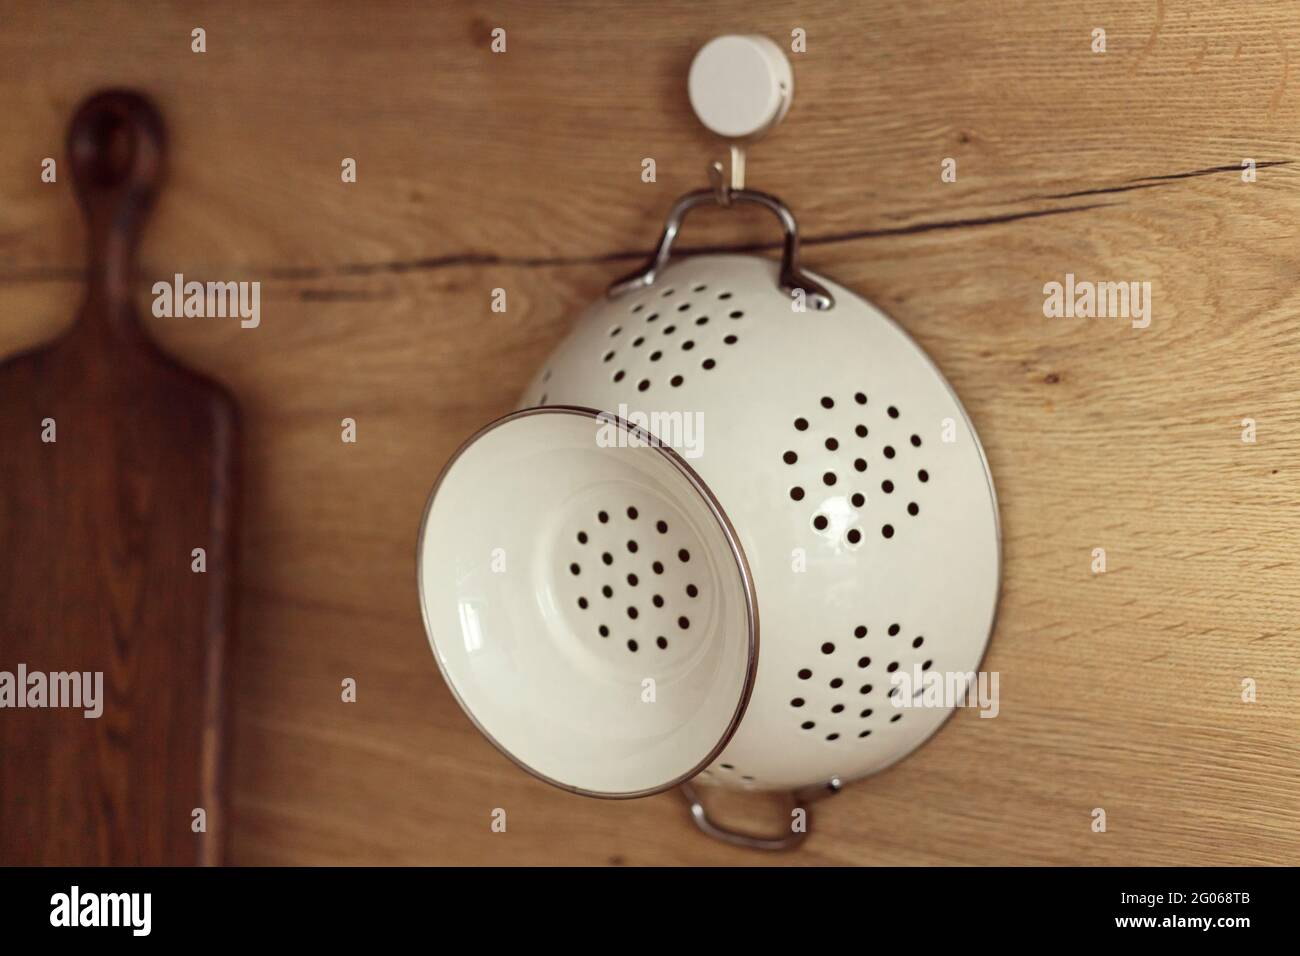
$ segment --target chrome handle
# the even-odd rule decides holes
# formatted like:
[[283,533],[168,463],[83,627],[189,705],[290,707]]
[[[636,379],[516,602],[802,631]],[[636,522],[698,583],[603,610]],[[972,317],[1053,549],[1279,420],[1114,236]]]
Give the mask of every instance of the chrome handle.
[[[795,849],[805,840],[811,827],[811,813],[805,807],[805,829],[801,831],[792,831],[782,836],[762,836],[732,829],[711,819],[697,791],[690,782],[680,784],[679,789],[688,805],[692,819],[701,831],[716,839],[741,848],[769,851],[781,851]],[[796,798],[792,792],[791,797],[792,806]]]
[[784,233],[783,252],[779,276],[780,287],[788,294],[802,292],[809,307],[821,311],[834,307],[834,299],[827,289],[805,275],[799,267],[799,243],[797,223],[787,207],[777,198],[762,192],[746,189],[728,189],[724,191],[702,189],[685,194],[679,198],[670,211],[656,251],[649,261],[642,267],[611,285],[607,294],[612,297],[652,285],[667,263],[685,215],[697,206],[714,203],[728,208],[741,203],[757,205],[773,213],[781,223]]

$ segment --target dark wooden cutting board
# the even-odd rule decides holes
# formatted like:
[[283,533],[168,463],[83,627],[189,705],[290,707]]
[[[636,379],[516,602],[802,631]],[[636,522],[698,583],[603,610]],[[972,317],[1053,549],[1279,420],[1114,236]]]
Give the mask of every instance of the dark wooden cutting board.
[[[208,864],[220,862],[227,823],[223,792],[225,665],[230,644],[238,448],[238,408],[224,388],[168,359],[143,330],[129,296],[137,241],[162,174],[165,131],[157,111],[139,94],[111,90],[85,101],[69,126],[68,164],[89,231],[87,289],[78,319],[68,333],[50,345],[0,363],[0,672],[102,672],[102,717],[88,718],[77,708],[0,708],[0,864]],[[206,571],[193,571],[195,548],[205,551]]]

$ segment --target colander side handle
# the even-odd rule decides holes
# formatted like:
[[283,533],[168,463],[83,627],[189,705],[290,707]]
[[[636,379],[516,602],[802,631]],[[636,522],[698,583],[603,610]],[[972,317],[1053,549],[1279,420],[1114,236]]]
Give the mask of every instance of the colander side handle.
[[[727,191],[729,206],[741,203],[759,206],[773,213],[781,223],[784,235],[782,260],[779,277],[780,286],[788,295],[801,291],[807,306],[819,311],[829,310],[834,304],[833,296],[825,287],[805,275],[799,266],[799,240],[797,223],[788,208],[776,197],[756,190],[740,189]],[[719,204],[718,195],[713,189],[701,189],[686,194],[679,198],[671,209],[655,253],[645,265],[610,286],[606,293],[611,297],[652,285],[670,259],[672,248],[686,214],[697,206],[711,203]]]
[[[781,836],[763,836],[736,830],[714,821],[709,815],[695,787],[690,782],[679,784],[679,789],[688,805],[692,819],[698,828],[709,836],[731,845],[747,849],[770,851],[785,851],[797,848],[807,837],[812,825],[811,811],[805,807],[805,828],[801,831],[791,831]],[[792,805],[796,804],[798,798],[792,792],[791,797]]]

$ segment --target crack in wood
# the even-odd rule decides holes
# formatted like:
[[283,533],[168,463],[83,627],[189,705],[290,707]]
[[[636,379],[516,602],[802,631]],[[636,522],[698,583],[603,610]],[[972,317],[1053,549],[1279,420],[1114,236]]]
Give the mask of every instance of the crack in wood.
[[1078,198],[1088,196],[1115,194],[1144,189],[1156,188],[1170,184],[1162,182],[1143,182],[1123,186],[1105,187],[1100,187],[1066,193],[1051,194],[1027,197],[1023,201],[1057,200]]
[[[1176,180],[1211,175],[1226,172],[1240,172],[1241,166],[1237,164],[1212,167],[1186,172],[1145,177],[1128,181],[1136,182]],[[1266,168],[1291,165],[1294,161],[1288,160],[1276,160],[1272,161],[1260,161],[1255,164],[1256,170]]]
[[[536,257],[507,256],[485,253],[467,253],[417,259],[345,264],[334,267],[273,267],[259,272],[269,278],[288,280],[306,280],[427,271],[455,267],[491,265],[518,268],[538,268],[595,265],[623,261],[640,261],[650,258],[650,250],[622,250],[594,255]],[[996,215],[920,222],[901,226],[854,230],[801,238],[801,247],[825,245],[862,239],[921,234],[936,231],[986,226],[1091,210],[1118,204],[1102,203],[1015,212]],[[46,269],[39,268],[0,274],[0,282],[81,281],[82,271],[68,266]],[[778,250],[783,245],[779,240],[759,243],[705,245],[674,248],[681,256]],[[310,297],[319,299],[342,298],[347,294],[336,294],[329,290],[315,290]],[[215,270],[190,270],[196,273]]]
[[[330,269],[305,269],[271,270],[272,277],[307,279],[430,271],[447,267],[489,265],[516,268],[540,268],[597,265],[623,261],[645,261],[651,254],[650,250],[623,250],[595,255],[527,257],[474,253],[410,260],[346,264]],[[814,236],[803,236],[801,247],[825,245],[862,239],[919,234],[935,231],[978,227],[1091,210],[1114,204],[1102,203],[1008,213],[998,215],[923,222],[894,227],[855,230]],[[680,256],[754,252],[778,250],[783,246],[781,240],[755,243],[675,246],[673,251]]]
[[[1173,185],[1179,180],[1214,175],[1226,172],[1241,172],[1241,165],[1225,165],[1178,173],[1143,177],[1128,180],[1125,185],[1095,188],[1064,193],[1058,193],[1025,197],[1021,202],[1074,199],[1086,196],[1115,194],[1144,189]],[[1261,161],[1255,164],[1256,169],[1290,165],[1292,161],[1288,160]]]
[[[506,256],[488,253],[465,253],[408,260],[393,260],[368,263],[347,263],[333,267],[271,267],[259,271],[268,278],[286,280],[312,280],[384,274],[393,275],[458,267],[497,266],[516,268],[545,268],[598,265],[623,261],[641,261],[649,258],[649,250],[622,250],[594,255],[558,256]],[[933,220],[892,227],[858,229],[801,238],[803,247],[828,245],[865,239],[924,234],[931,232],[981,227],[1087,211],[1115,206],[1122,203],[1092,203],[1053,208],[1027,210],[987,216]],[[1225,165],[1169,174],[1147,176],[1129,180],[1122,185],[1027,197],[1012,202],[1076,199],[1087,196],[1116,194],[1174,184],[1178,180],[1239,171],[1241,166]],[[85,274],[78,268],[61,266],[0,273],[0,283],[81,281]],[[782,248],[779,241],[742,244],[721,244],[679,247],[675,250],[682,256],[770,251]],[[298,298],[310,301],[358,301],[358,293],[326,289],[304,290]],[[1291,165],[1291,159],[1256,162],[1256,169]]]

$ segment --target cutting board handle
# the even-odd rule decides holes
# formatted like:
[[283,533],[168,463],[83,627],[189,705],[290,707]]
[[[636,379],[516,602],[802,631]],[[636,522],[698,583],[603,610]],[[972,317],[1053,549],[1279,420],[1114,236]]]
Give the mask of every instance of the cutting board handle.
[[137,321],[130,302],[130,286],[139,234],[161,182],[165,139],[164,125],[158,110],[142,95],[128,90],[109,90],[93,95],[80,106],[69,127],[67,144],[75,190],[89,228],[87,300],[81,314],[81,326],[138,334]]

